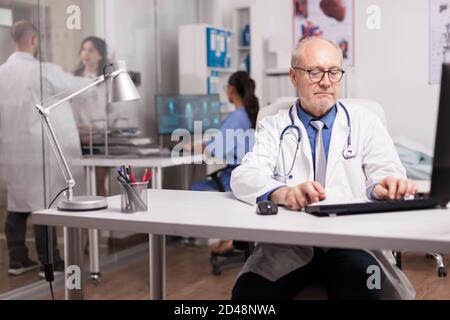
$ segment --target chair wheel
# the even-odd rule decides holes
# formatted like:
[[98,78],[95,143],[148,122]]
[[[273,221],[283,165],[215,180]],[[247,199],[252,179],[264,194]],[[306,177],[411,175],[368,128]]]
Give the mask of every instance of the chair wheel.
[[94,285],[98,286],[100,283],[101,273],[91,273],[90,276],[92,283],[94,283]]
[[210,262],[212,269],[212,274],[215,275],[221,275],[221,267],[219,263],[218,257],[215,255],[211,254],[210,257]]
[[438,270],[438,276],[441,277],[446,277],[447,275],[447,269],[443,267],[439,267]]
[[220,267],[221,266],[215,265],[212,266],[212,271],[213,275],[217,276],[222,274],[222,271]]

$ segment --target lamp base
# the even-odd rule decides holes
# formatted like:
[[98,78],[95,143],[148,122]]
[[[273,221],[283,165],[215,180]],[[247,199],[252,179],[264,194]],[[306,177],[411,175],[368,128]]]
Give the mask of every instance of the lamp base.
[[61,211],[92,211],[106,209],[108,205],[105,197],[97,196],[74,196],[72,200],[65,199],[58,203],[57,209]]

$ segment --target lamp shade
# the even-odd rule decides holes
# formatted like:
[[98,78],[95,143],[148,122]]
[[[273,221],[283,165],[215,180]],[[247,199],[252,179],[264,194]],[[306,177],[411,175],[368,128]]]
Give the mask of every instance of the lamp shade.
[[118,61],[115,66],[116,70],[124,70],[110,80],[112,81],[111,88],[111,102],[119,102],[135,100],[140,99],[140,96],[136,88],[129,75],[126,71],[126,66],[124,61]]

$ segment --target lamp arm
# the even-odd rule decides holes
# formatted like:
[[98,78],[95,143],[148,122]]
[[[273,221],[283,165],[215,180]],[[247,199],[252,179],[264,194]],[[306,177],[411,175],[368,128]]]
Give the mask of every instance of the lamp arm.
[[58,106],[71,99],[89,89],[103,82],[107,79],[108,76],[99,76],[95,81],[70,95],[66,97],[47,107],[40,105],[35,107],[39,109],[39,110],[48,115],[51,109],[52,109]]
[[[38,110],[45,114],[49,114],[50,110],[73,98],[78,95],[91,88],[105,81],[110,78],[113,78],[121,73],[126,72],[127,71],[123,69],[119,69],[111,73],[100,76],[99,77],[95,79],[95,81],[85,87],[84,87],[77,91],[49,106],[48,107],[44,107],[42,101],[40,105],[35,105]],[[52,97],[49,97],[46,101],[50,100],[58,95]]]
[[[109,78],[112,78],[125,71],[124,69],[120,69],[108,74],[97,77],[95,81],[70,95],[47,107],[43,107],[43,103],[39,104],[35,104],[35,107],[39,113],[42,124],[55,154],[59,165],[64,177],[66,183],[68,187],[68,200],[72,200],[73,194],[73,188],[76,183],[71,172],[63,153],[53,128],[49,119],[50,111],[54,108],[82,93],[90,88],[103,82]],[[56,96],[47,99],[46,101],[50,100]]]
[[[108,78],[115,75],[120,72],[114,72],[110,74],[98,77],[95,81],[85,87],[47,107],[42,106],[42,104],[35,104],[35,107],[39,113],[40,117],[42,123],[46,134],[50,141],[50,143],[55,154],[59,165],[64,177],[66,183],[68,187],[68,200],[72,200],[73,194],[73,188],[76,183],[71,172],[63,153],[49,118],[50,111],[54,108],[82,93],[90,88],[103,82]],[[51,96],[47,101],[52,99]],[[124,70],[117,70],[121,72]]]
[[39,111],[42,124],[43,124],[46,134],[50,141],[50,143],[55,154],[59,165],[64,177],[66,183],[68,187],[68,191],[67,196],[68,200],[72,200],[73,194],[73,188],[76,183],[71,172],[63,153],[48,116],[40,111]]

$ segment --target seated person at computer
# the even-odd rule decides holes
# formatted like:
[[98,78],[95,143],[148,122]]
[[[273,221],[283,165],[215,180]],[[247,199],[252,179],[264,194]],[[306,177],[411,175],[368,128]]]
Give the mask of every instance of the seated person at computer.
[[[368,197],[372,199],[398,199],[416,193],[416,187],[406,176],[389,134],[376,115],[362,108],[349,108],[338,102],[340,91],[340,82],[343,76],[341,50],[331,42],[318,38],[308,38],[299,42],[292,55],[290,76],[300,98],[290,109],[280,111],[275,115],[267,117],[258,122],[254,149],[244,157],[241,165],[232,172],[231,187],[236,198],[253,205],[262,200],[269,200],[295,211],[300,211],[307,205],[327,199],[349,200]],[[324,284],[330,299],[412,299],[415,295],[414,289],[406,277],[395,264],[391,251],[354,250],[334,248],[302,247],[258,243],[253,254],[248,259],[236,282],[232,292],[232,299],[291,299],[309,283]],[[369,266],[379,266],[381,271],[381,288],[370,289],[367,282],[371,274],[367,272]]]
[[[220,156],[233,162],[227,164],[226,170],[222,171],[219,178],[226,191],[231,191],[230,186],[230,181],[231,173],[240,163],[244,154],[251,150],[253,143],[253,132],[251,132],[251,141],[243,139],[236,139],[236,144],[232,143],[226,143],[226,131],[241,129],[245,132],[255,128],[256,121],[259,110],[259,103],[258,99],[255,95],[255,83],[245,71],[238,71],[231,75],[228,81],[227,94],[229,101],[235,106],[236,110],[229,114],[224,120],[220,128],[224,141],[217,142],[216,140],[202,146],[214,156]],[[191,189],[197,191],[202,191],[217,190],[215,182],[211,180],[198,182],[193,184]],[[212,253],[221,254],[228,252],[233,249],[232,240],[222,240],[217,247],[212,250]],[[217,150],[218,146],[223,146],[223,150]],[[244,150],[243,154],[239,154],[241,150]]]

